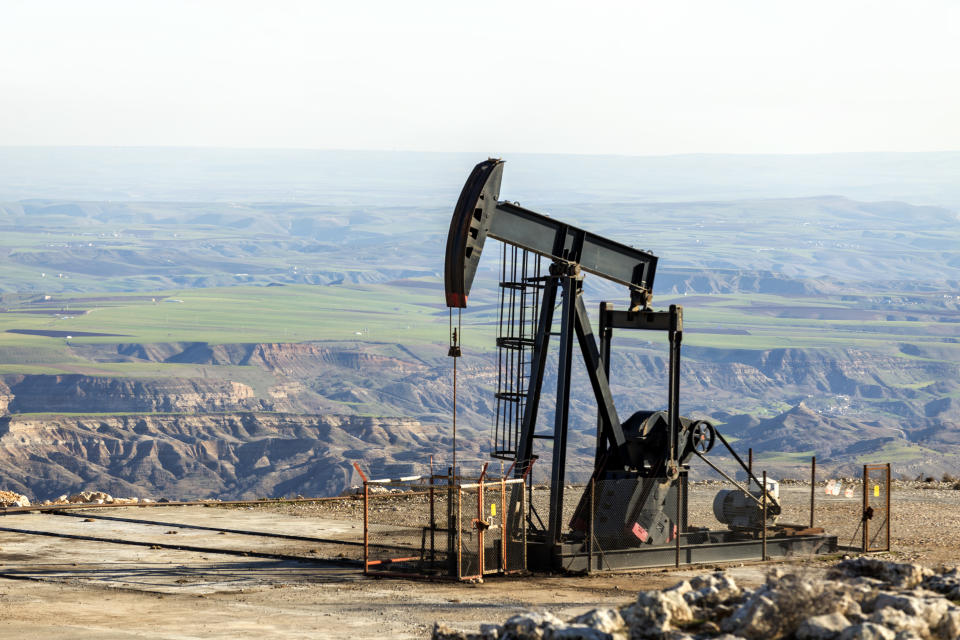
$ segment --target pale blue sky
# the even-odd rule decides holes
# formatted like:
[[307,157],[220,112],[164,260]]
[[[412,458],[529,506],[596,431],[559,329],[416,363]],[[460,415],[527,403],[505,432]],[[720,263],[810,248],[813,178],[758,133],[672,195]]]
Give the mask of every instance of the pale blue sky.
[[960,150],[960,3],[953,1],[763,1],[507,2],[325,2],[5,0],[0,5],[0,145],[158,145],[646,154],[705,152],[770,153]]

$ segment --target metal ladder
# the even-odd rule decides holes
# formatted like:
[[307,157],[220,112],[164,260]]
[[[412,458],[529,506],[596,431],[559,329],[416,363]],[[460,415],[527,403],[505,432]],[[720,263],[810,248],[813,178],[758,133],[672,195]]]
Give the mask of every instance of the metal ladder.
[[535,253],[503,243],[501,254],[501,268],[497,338],[498,370],[495,417],[492,438],[492,457],[504,460],[515,460],[529,381],[531,357],[535,341],[543,280],[541,276],[541,257]]

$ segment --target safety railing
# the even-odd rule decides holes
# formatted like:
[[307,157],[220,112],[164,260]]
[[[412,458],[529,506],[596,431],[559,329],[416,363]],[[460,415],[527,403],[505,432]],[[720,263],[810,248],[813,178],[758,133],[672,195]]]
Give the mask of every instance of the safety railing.
[[452,482],[451,476],[434,475],[385,480],[364,480],[363,498],[364,556],[364,574],[369,575],[419,577],[448,577],[463,580],[481,580],[484,575],[517,573],[526,570],[526,498],[522,479],[487,478],[483,474],[469,482]]

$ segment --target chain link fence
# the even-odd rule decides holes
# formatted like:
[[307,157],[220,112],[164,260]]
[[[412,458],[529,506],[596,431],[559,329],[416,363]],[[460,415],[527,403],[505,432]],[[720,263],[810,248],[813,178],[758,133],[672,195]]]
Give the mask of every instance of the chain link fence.
[[[674,548],[678,539],[687,530],[686,475],[676,479],[629,477],[625,476],[594,480],[582,487],[568,487],[565,496],[565,520],[569,523],[570,535],[577,543],[577,555],[587,554],[587,571],[619,565],[611,556],[643,548]],[[572,499],[574,505],[568,519],[566,511]],[[569,557],[568,563],[580,562],[575,557]]]
[[448,500],[446,486],[438,485],[436,475],[391,480],[365,481],[364,486],[364,573],[375,575],[434,575],[442,573],[448,561],[448,552],[444,537],[444,524]]
[[462,580],[479,580],[488,574],[508,574],[526,571],[526,498],[522,479],[488,479],[482,475],[471,482],[452,483],[450,477],[434,475],[394,480],[364,481],[364,572],[369,575],[453,577]]
[[867,552],[890,550],[890,492],[891,474],[890,463],[880,465],[865,465],[863,473],[863,526],[862,551]]

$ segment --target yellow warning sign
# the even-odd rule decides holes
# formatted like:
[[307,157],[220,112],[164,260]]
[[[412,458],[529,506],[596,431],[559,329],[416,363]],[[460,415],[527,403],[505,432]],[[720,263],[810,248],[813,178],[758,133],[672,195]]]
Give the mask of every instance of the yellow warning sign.
[[880,495],[880,489],[879,485],[875,485],[874,488],[874,495],[875,497],[879,497]]
[[495,503],[491,503],[490,508],[490,515],[492,516],[496,516],[496,505]]

